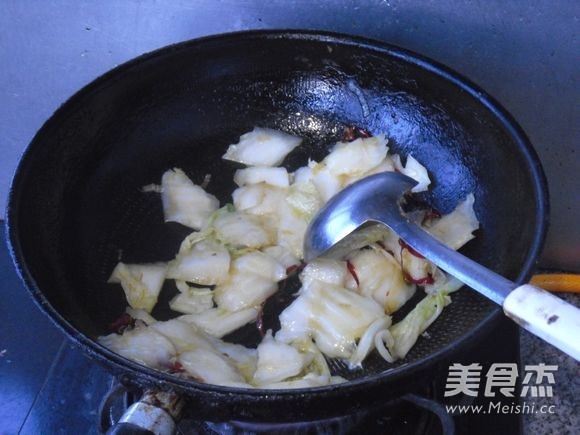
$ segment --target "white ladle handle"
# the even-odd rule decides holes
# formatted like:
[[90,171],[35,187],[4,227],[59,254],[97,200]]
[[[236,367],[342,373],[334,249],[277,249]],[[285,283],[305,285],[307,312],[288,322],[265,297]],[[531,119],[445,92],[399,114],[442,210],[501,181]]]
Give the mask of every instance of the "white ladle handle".
[[[580,309],[541,289],[530,285],[519,286],[468,258],[442,244],[419,227],[403,219],[398,219],[391,228],[403,239],[420,253],[444,270],[490,299],[503,306],[505,313],[522,327],[580,361]],[[387,223],[393,219],[382,221]]]
[[503,302],[504,313],[526,330],[548,342],[574,358],[580,362],[580,309],[570,304],[540,288],[528,284],[518,287],[510,292]]

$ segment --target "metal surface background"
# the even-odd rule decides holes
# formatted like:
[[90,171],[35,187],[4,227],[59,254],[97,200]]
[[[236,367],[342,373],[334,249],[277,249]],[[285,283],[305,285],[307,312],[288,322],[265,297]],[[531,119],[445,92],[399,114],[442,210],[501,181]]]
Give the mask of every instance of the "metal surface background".
[[558,2],[521,0],[506,2],[499,0],[481,1],[313,0],[239,0],[157,1],[153,0],[101,1],[30,0],[20,1],[0,0],[0,207],[4,208],[10,179],[20,154],[40,126],[60,104],[82,86],[114,66],[145,52],[176,42],[214,33],[261,28],[304,28],[329,30],[361,35],[382,40],[410,49],[444,63],[473,80],[494,96],[512,113],[528,134],[539,153],[548,177],[552,201],[552,224],[542,262],[543,266],[580,270],[580,206],[577,177],[580,170],[579,121],[580,117],[578,78],[580,67],[578,36],[580,3],[574,0],[563,0]]

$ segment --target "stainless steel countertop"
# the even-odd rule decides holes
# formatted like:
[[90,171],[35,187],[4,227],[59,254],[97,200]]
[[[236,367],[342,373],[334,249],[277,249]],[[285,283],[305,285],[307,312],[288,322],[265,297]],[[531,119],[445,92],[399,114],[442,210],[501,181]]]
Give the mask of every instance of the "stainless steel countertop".
[[580,167],[579,124],[580,116],[580,90],[578,83],[580,64],[578,37],[580,6],[578,1],[490,1],[346,0],[327,1],[315,0],[238,0],[156,1],[152,0],[100,1],[33,0],[14,2],[3,0],[0,9],[0,148],[0,208],[4,208],[10,178],[23,149],[41,125],[59,105],[82,86],[114,66],[145,52],[173,43],[209,34],[257,28],[302,28],[331,30],[376,38],[410,49],[446,64],[473,80],[499,100],[523,126],[539,153],[548,177],[552,203],[551,226],[541,266],[580,271],[580,197],[577,192]]

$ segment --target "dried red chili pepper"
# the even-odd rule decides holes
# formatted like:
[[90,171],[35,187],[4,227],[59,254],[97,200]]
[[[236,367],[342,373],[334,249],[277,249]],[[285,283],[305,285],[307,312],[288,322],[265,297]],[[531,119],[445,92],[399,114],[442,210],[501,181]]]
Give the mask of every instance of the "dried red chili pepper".
[[295,272],[299,272],[304,268],[306,264],[302,262],[302,263],[290,266],[286,269],[286,275],[289,275]]
[[424,256],[419,253],[415,250],[409,245],[404,241],[401,239],[399,239],[399,244],[401,247],[401,258],[402,256],[402,252],[405,248],[406,249],[410,252],[409,253],[418,258],[422,259],[426,258]]
[[170,365],[167,370],[169,374],[177,374],[185,372],[185,370],[181,363],[177,361],[176,361]]
[[256,320],[256,326],[259,333],[262,338],[265,336],[264,326],[263,321],[263,314],[265,303],[265,302],[260,305],[260,306]]
[[125,312],[119,316],[116,320],[109,325],[109,330],[118,334],[122,334],[127,328],[131,328],[135,327],[135,319],[128,313]]
[[343,135],[343,141],[348,142],[353,141],[359,138],[366,138],[371,137],[371,133],[367,130],[359,127],[354,126],[350,126],[345,129],[345,131]]
[[403,270],[403,274],[404,280],[408,283],[413,283],[417,285],[430,285],[434,283],[434,279],[431,274],[429,274],[425,277],[417,279],[413,278],[409,273]]
[[351,274],[357,285],[358,286],[360,285],[358,276],[356,270],[354,266],[350,261],[351,260],[347,260],[347,268],[350,274]]

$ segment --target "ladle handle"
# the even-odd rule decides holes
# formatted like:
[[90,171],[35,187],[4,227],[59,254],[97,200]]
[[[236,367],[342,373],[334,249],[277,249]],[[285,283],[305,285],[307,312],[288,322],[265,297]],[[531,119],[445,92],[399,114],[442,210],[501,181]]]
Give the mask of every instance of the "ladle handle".
[[503,309],[506,315],[515,321],[518,325],[576,359],[580,362],[580,310],[556,296],[540,288],[527,284],[516,288],[508,295],[503,303]]

